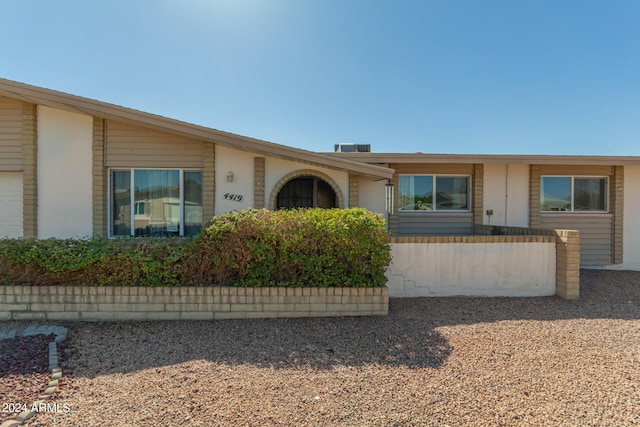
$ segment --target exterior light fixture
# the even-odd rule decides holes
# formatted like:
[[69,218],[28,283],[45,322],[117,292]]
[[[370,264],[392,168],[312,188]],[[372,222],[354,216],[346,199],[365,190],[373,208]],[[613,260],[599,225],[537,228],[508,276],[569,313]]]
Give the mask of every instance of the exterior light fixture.
[[234,173],[231,171],[229,171],[226,176],[227,182],[233,182],[234,178]]

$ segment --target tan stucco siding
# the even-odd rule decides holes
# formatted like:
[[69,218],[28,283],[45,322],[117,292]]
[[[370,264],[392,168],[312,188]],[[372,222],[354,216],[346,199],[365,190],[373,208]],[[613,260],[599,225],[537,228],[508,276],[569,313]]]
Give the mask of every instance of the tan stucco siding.
[[23,151],[22,147],[23,141],[23,102],[4,97],[0,97],[0,172],[18,172],[23,170]]
[[201,141],[145,128],[107,119],[105,127],[105,162],[107,167],[190,168],[203,168],[203,145]]

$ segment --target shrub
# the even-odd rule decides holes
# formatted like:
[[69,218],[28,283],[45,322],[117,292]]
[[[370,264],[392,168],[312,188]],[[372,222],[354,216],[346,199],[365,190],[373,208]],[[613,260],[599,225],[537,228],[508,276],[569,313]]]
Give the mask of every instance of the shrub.
[[390,246],[382,217],[362,209],[302,209],[276,211],[260,210],[240,211],[214,217],[206,229],[194,239],[174,238],[154,238],[71,240],[46,239],[0,240],[0,285],[43,285],[66,284],[131,286],[181,286],[196,285],[251,286],[371,287],[384,285],[386,279],[384,273],[390,261]]
[[364,209],[354,208],[350,209],[306,209],[273,211],[267,210],[239,211],[214,217],[206,229],[196,240],[197,253],[191,280],[195,282],[237,286],[342,287],[369,287],[385,285],[386,279],[384,273],[390,261],[390,248],[383,218]]
[[111,240],[96,238],[91,240],[56,239],[36,240],[32,239],[16,240],[0,240],[0,284],[33,285],[75,284],[137,286],[175,286],[180,284],[176,272],[188,245],[180,239],[150,238],[140,239],[123,239]]

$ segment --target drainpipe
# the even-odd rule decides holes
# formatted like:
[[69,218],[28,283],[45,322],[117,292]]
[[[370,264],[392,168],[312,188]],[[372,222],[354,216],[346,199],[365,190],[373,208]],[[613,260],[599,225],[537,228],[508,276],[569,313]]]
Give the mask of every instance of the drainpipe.
[[505,215],[504,222],[504,226],[508,226],[508,196],[508,181],[509,165],[507,162],[506,166],[505,179],[505,210],[504,208]]
[[387,231],[390,231],[390,222],[394,207],[394,186],[389,179],[386,185],[385,183],[385,207],[387,215]]

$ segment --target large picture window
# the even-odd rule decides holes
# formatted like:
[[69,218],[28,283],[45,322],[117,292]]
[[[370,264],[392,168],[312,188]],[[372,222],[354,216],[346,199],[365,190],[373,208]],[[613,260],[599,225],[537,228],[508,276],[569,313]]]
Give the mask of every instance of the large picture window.
[[409,175],[399,175],[398,186],[399,210],[408,211],[470,211],[470,206],[469,186],[470,176],[465,176]]
[[544,212],[606,212],[608,208],[607,203],[607,177],[584,177],[562,176],[542,176],[540,183],[540,209]]
[[111,227],[110,236],[191,236],[197,234],[202,228],[203,221],[202,202],[202,171],[197,171],[143,169],[111,170]]

